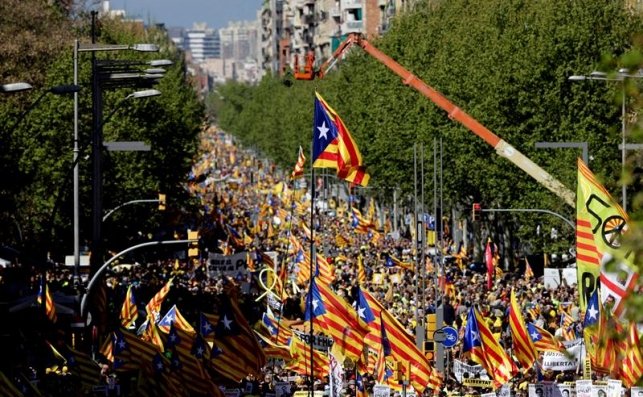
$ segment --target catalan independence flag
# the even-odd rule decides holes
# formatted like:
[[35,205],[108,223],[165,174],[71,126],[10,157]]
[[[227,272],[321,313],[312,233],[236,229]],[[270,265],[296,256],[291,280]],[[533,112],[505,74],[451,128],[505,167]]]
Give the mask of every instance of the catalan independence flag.
[[329,286],[317,282],[317,277],[314,277],[310,285],[310,289],[306,297],[306,303],[305,320],[308,321],[312,319],[314,324],[318,324],[333,338],[334,342],[338,349],[337,352],[342,354],[346,357],[350,358],[354,361],[358,361],[362,355],[364,347],[364,340],[369,331],[368,327],[355,310],[346,301],[331,290]]
[[366,290],[360,290],[365,299],[365,303],[359,303],[360,307],[364,304],[368,306],[375,316],[379,317],[380,323],[379,340],[381,340],[385,356],[390,354],[395,362],[405,362],[410,363],[410,382],[414,389],[419,393],[423,393],[427,387],[431,389],[436,390],[440,388],[443,382],[442,375],[431,367],[427,359],[424,355],[417,347],[413,336],[408,333],[403,325],[378,301]]
[[132,285],[130,285],[127,290],[126,294],[121,310],[120,319],[121,317],[121,323],[124,328],[128,328],[133,325],[134,325],[138,317],[138,311],[135,298],[132,289]]
[[49,291],[47,284],[43,276],[37,298],[38,304],[42,306],[44,304],[45,313],[48,319],[54,323],[57,321],[57,315],[54,302],[52,297]]
[[186,332],[192,336],[196,335],[196,331],[191,325],[181,314],[175,304],[174,305],[159,322],[158,326],[161,331],[168,333],[170,328],[172,325],[177,328],[181,330]]
[[313,168],[333,168],[337,170],[337,177],[360,186],[367,186],[370,176],[365,171],[360,151],[341,118],[324,100],[319,93],[316,93],[314,108],[313,143]]
[[539,327],[532,323],[528,323],[527,327],[531,340],[532,340],[537,351],[542,352],[548,351],[559,352],[564,353],[566,350],[560,341],[548,331]]
[[523,369],[527,370],[531,368],[537,359],[537,355],[535,347],[526,327],[520,308],[517,302],[514,289],[512,289],[511,293],[509,315],[509,322],[511,330],[512,339],[515,355]]
[[517,371],[513,362],[495,338],[487,326],[479,313],[472,307],[469,312],[466,325],[463,343],[463,353],[469,352],[473,361],[483,366],[493,380],[492,386],[496,389],[505,384],[510,380]]
[[299,152],[297,161],[294,169],[291,174],[291,179],[295,179],[300,177],[303,176],[304,170],[305,161],[306,159],[302,148],[300,145],[299,150]]

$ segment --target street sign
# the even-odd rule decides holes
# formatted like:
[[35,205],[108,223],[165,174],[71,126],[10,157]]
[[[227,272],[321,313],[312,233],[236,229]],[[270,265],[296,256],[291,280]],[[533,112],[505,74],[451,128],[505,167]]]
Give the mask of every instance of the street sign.
[[106,147],[108,151],[151,151],[151,146],[142,141],[114,141],[112,142],[104,142],[104,146]]
[[434,334],[434,341],[438,343],[442,343],[444,347],[448,348],[452,348],[457,343],[458,339],[458,333],[456,329],[449,326],[445,326],[440,329],[436,330]]

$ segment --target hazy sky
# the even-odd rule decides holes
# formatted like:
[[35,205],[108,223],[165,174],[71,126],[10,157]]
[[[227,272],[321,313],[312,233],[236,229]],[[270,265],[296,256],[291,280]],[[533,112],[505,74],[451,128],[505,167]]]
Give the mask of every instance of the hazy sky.
[[166,27],[172,27],[179,26],[188,28],[192,26],[194,22],[206,22],[209,27],[216,28],[227,26],[228,21],[251,20],[256,19],[256,14],[263,2],[262,0],[111,0],[110,5],[111,9],[125,9],[129,17],[138,17],[147,22],[165,23]]

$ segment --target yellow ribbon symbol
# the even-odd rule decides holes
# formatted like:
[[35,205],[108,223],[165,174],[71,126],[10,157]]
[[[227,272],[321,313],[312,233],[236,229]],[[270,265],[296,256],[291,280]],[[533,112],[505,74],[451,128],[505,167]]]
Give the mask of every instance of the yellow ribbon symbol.
[[[277,283],[278,279],[274,270],[270,267],[263,267],[260,271],[258,277],[258,282],[260,286],[265,292],[256,299],[257,302],[261,300],[261,299],[271,293],[275,298],[279,299],[278,295],[272,291]],[[272,283],[269,287],[264,284],[262,277],[267,272],[273,272]],[[267,275],[265,279],[268,279]]]

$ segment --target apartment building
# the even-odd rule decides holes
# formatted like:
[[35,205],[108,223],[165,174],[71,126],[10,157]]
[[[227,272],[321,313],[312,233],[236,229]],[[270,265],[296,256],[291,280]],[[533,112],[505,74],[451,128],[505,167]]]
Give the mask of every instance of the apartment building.
[[219,33],[217,30],[209,28],[206,23],[195,23],[191,29],[183,30],[181,39],[173,40],[175,43],[180,42],[183,50],[190,54],[192,61],[196,63],[201,63],[208,59],[220,58],[221,54],[221,47]]
[[351,33],[360,33],[370,39],[386,32],[395,14],[409,7],[412,0],[268,0],[258,14],[258,22],[261,27],[261,68],[281,74],[294,66],[295,57],[298,57],[301,63],[308,52],[315,53],[315,59],[319,62],[329,58],[342,41]]

